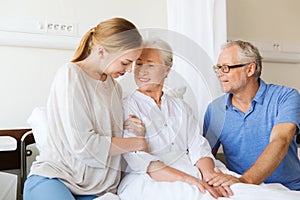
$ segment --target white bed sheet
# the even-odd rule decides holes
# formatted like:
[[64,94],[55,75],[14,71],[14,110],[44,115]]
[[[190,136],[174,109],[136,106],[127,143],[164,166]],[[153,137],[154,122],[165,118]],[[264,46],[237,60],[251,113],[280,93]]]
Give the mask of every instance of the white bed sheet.
[[300,198],[300,192],[298,191],[292,191],[288,189],[280,184],[263,184],[259,185],[247,184],[237,183],[239,184],[235,184],[231,187],[234,193],[233,197],[227,198],[217,198],[220,200],[228,200],[226,199],[235,200],[299,200]]
[[18,177],[17,175],[3,172],[0,172],[0,199],[3,200],[15,200],[17,196],[17,185]]
[[[214,198],[207,192],[203,195],[196,187],[179,181],[175,182],[158,182],[153,180],[146,174],[132,174],[128,177],[127,175],[121,183],[118,191],[120,195],[120,200],[184,200],[213,200]],[[288,200],[300,200],[300,191],[292,191],[280,184],[275,183],[273,184],[263,184],[259,185],[238,183],[239,184],[234,184],[231,188],[233,191],[234,195],[229,198],[217,198],[220,200]],[[216,167],[220,169],[225,173],[230,174],[234,176],[239,177],[240,175],[230,171],[226,168],[224,164],[217,160],[216,162]],[[186,169],[180,169],[183,171],[187,171]]]
[[[214,198],[207,192],[203,194],[195,187],[182,182],[158,182],[154,183],[150,178],[148,184],[143,181],[144,187],[142,198],[144,200],[208,200],[213,200]],[[232,188],[234,195],[229,198],[222,197],[217,199],[222,200],[285,200],[300,200],[300,192],[295,191],[291,191],[279,184],[265,184],[259,185],[245,184],[239,183],[234,185],[230,188]],[[135,197],[140,195],[136,194],[136,190],[132,189],[131,194],[124,196],[120,196],[120,200],[141,200]],[[138,181],[133,185],[138,186],[135,184],[141,184]]]

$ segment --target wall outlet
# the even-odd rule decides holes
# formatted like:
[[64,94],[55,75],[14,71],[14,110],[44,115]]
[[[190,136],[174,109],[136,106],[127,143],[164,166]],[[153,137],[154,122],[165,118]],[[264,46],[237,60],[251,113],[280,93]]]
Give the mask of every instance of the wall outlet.
[[77,30],[78,32],[77,24],[73,23],[64,22],[52,21],[47,21],[45,24],[46,32],[50,34],[58,35],[73,36],[77,36]]

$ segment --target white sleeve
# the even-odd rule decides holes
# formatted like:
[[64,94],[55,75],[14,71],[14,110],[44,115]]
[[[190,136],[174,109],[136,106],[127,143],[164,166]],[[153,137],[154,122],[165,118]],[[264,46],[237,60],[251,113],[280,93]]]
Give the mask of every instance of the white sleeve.
[[188,132],[188,144],[189,156],[193,164],[196,164],[198,160],[205,157],[209,157],[213,159],[214,161],[214,157],[211,152],[211,148],[208,142],[202,135],[202,130],[200,124],[196,119],[191,109],[186,104],[186,109],[188,120],[187,119],[188,124],[187,128]]
[[142,151],[138,151],[136,152],[132,152],[124,154],[123,155],[123,156],[127,163],[130,168],[130,172],[135,173],[146,173],[148,168],[148,167],[152,161],[157,161],[160,159],[148,153]]
[[[130,168],[130,171],[134,173],[146,173],[150,162],[159,160],[159,158],[148,153],[142,151],[138,151],[136,152],[131,152],[124,154],[123,155],[123,156],[127,163]],[[133,99],[128,99],[123,102],[124,113],[124,121],[129,118],[129,114],[133,114],[139,118],[141,118],[140,113],[138,109],[138,107]],[[125,138],[132,137],[137,137],[133,134],[126,130],[124,130],[123,133]]]

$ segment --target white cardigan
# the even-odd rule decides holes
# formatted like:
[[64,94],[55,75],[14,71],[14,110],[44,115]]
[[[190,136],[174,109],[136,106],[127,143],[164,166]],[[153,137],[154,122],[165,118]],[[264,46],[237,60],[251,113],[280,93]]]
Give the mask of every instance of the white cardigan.
[[115,192],[120,179],[120,156],[108,156],[111,143],[111,137],[122,137],[123,120],[121,98],[122,93],[120,87],[112,78],[108,76],[105,82],[95,80],[91,78],[76,65],[73,63],[68,63],[61,68],[57,73],[51,89],[47,105],[47,116],[49,123],[49,131],[47,148],[43,148],[41,154],[33,164],[31,170],[30,175],[35,174],[52,178],[59,178],[73,193],[85,195],[90,194],[97,195],[101,195],[106,192]]

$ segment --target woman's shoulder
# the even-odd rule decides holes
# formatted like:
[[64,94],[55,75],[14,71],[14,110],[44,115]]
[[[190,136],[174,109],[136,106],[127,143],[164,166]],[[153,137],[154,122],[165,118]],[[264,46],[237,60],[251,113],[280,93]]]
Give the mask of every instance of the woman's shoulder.
[[171,95],[167,93],[164,92],[163,97],[164,98],[168,101],[177,102],[175,103],[180,103],[184,102],[183,98],[177,96]]
[[133,101],[137,101],[138,97],[139,99],[139,94],[137,93],[140,93],[136,90],[132,91],[134,92],[127,94],[128,95],[124,96],[123,101],[124,103],[128,103]]
[[75,63],[69,62],[64,64],[59,68],[58,69],[56,73],[56,77],[64,76],[65,78],[65,75],[70,74],[77,74],[80,69],[79,68]]
[[182,107],[189,108],[189,106],[185,100],[183,98],[167,94],[164,94],[163,97],[166,102],[168,102],[169,105],[170,103],[174,106],[177,106]]
[[53,84],[64,85],[68,82],[75,80],[77,79],[74,77],[77,77],[80,69],[79,68],[75,63],[68,62],[70,63],[66,63],[63,65],[57,70],[55,75]]
[[62,73],[77,73],[81,70],[80,69],[76,64],[72,62],[67,62],[69,63],[66,63],[59,68],[59,71]]

